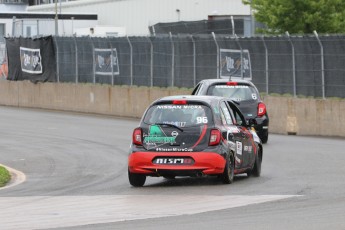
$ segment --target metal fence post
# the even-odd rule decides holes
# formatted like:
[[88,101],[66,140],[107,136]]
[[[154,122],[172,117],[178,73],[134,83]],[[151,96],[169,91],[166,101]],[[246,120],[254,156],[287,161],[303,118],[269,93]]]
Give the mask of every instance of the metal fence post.
[[215,33],[213,32],[211,33],[216,45],[217,51],[217,79],[221,78],[220,77],[220,63],[219,58],[220,60],[220,56],[219,52],[220,52],[218,43],[216,39]]
[[147,39],[149,40],[150,44],[150,86],[153,87],[153,45],[151,40],[148,36]]
[[16,18],[17,17],[13,16],[12,21],[12,37],[15,37],[16,28],[15,30],[16,26]]
[[39,36],[39,20],[37,20],[37,36]]
[[172,75],[171,86],[174,87],[174,76],[175,78],[174,73],[175,57],[175,51],[174,44],[172,36],[172,34],[173,33],[169,32],[169,36],[171,41],[172,55],[172,61],[171,65],[172,69],[172,73],[171,73]]
[[292,60],[293,64],[292,62],[293,74],[293,94],[295,98],[296,96],[296,76],[295,59],[295,51],[294,46],[291,40],[290,35],[288,31],[285,32],[287,33],[285,33],[291,45],[292,51]]
[[240,61],[241,65],[241,79],[244,79],[243,72],[243,50],[241,44],[239,42],[238,37],[235,33],[235,39],[237,43],[240,48],[241,52],[240,57],[241,63]]
[[232,15],[231,17],[232,31],[232,36],[235,36],[236,35],[235,30],[235,28],[234,19]]
[[56,36],[54,36],[53,42],[54,42],[56,53],[55,52],[56,60],[56,78],[58,79],[56,79],[58,83],[60,82],[59,69],[59,53],[58,42],[56,40]]
[[321,63],[321,69],[322,85],[322,98],[325,99],[325,75],[324,71],[325,73],[324,64],[324,50],[321,40],[319,38],[318,33],[314,30],[313,32],[320,46]]
[[265,68],[266,84],[266,93],[269,94],[269,81],[268,66],[268,51],[266,43],[264,39],[264,36],[261,37],[264,45],[265,51]]
[[127,38],[128,44],[129,42],[130,52],[130,84],[132,87],[133,83],[133,50],[132,45],[128,36],[126,36]]
[[96,64],[95,59],[95,49],[93,40],[89,35],[90,42],[91,40],[92,50],[92,57],[93,63],[92,61],[93,69],[93,77],[92,81],[94,81],[91,83],[95,84],[96,82],[96,72],[95,67],[96,69],[95,62]]
[[111,81],[111,85],[114,85],[114,61],[113,48],[111,44],[112,43],[108,43],[110,44],[111,54],[111,68],[112,74]]
[[75,68],[75,83],[78,83],[78,77],[79,79],[78,72],[78,49],[76,39],[74,36],[73,38],[75,45],[75,63],[76,61]]
[[193,85],[195,88],[196,84],[196,47],[195,42],[193,36],[194,35],[191,35],[191,39],[193,44]]

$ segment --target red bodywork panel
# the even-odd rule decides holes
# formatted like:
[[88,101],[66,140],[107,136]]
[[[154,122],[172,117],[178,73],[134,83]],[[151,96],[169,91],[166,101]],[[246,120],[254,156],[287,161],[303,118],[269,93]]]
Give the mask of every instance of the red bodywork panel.
[[[205,175],[218,174],[223,173],[226,161],[222,155],[212,152],[136,152],[129,155],[128,160],[129,172],[136,173],[149,174],[156,170],[201,170]],[[155,157],[189,157],[193,159],[194,163],[190,165],[156,164],[152,162]]]

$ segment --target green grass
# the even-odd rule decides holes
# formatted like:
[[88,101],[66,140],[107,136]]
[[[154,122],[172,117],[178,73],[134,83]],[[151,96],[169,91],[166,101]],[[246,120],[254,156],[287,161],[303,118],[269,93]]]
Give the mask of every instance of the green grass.
[[1,166],[0,167],[0,187],[2,187],[6,185],[11,178],[11,177],[7,169]]

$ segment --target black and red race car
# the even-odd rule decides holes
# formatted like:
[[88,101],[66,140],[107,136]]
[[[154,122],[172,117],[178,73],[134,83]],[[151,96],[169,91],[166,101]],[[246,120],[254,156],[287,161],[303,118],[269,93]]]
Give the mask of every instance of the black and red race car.
[[128,161],[128,175],[130,184],[135,187],[144,186],[147,176],[161,176],[171,179],[177,176],[185,176],[198,177],[206,175],[217,176],[226,184],[232,183],[235,174],[245,173],[249,175],[260,176],[263,151],[261,140],[251,128],[255,123],[255,119],[249,119],[248,124],[241,112],[233,101],[227,98],[211,96],[194,96],[171,96],[158,99],[150,105],[142,117],[139,127],[134,128]]
[[256,124],[254,127],[263,144],[264,143],[267,143],[268,139],[269,131],[269,119],[267,110],[265,104],[260,97],[260,93],[256,87],[252,82],[248,80],[238,79],[206,79],[199,82],[193,90],[192,95],[206,95],[219,96],[226,97],[237,102],[237,104],[246,119],[252,118],[256,120]]

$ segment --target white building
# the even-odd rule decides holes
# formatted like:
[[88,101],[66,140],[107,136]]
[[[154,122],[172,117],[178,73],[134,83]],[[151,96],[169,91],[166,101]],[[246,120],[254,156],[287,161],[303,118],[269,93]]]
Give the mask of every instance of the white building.
[[[140,36],[149,34],[148,27],[158,23],[184,21],[193,21],[213,19],[214,20],[218,18],[224,19],[228,19],[232,16],[238,19],[243,19],[243,35],[247,36],[251,36],[252,27],[250,7],[242,3],[242,0],[96,0],[77,0],[73,1],[62,2],[58,4],[53,3],[30,6],[26,7],[28,12],[54,12],[58,10],[61,14],[80,12],[78,13],[92,13],[98,15],[98,22],[97,26],[102,27],[109,27],[118,28],[121,32],[125,31],[126,35],[132,36],[136,35]],[[96,25],[90,25],[85,28],[92,28]]]

